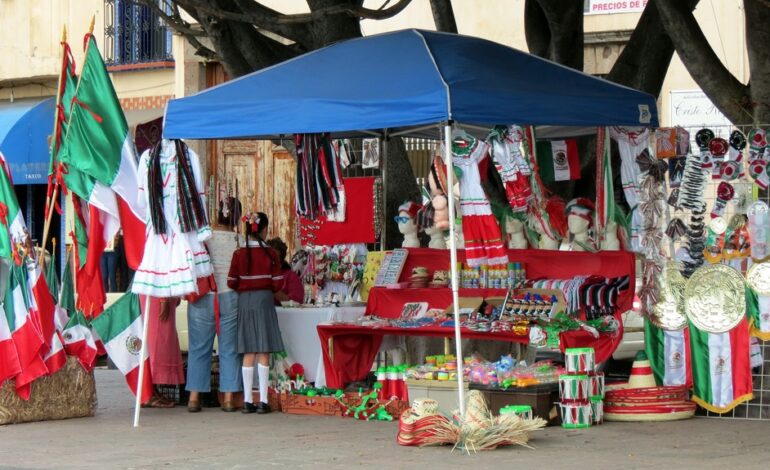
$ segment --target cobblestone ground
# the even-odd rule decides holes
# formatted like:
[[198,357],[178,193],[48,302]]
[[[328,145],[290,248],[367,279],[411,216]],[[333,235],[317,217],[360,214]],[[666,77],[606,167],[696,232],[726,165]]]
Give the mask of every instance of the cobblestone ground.
[[770,422],[697,418],[681,422],[644,424],[608,423],[591,429],[570,431],[551,427],[533,436],[534,449],[512,448],[471,455],[451,453],[449,448],[403,448],[395,443],[396,423],[360,422],[348,419],[294,416],[277,413],[263,416],[221,412],[217,407],[195,414],[188,413],[185,408],[142,410],[142,427],[132,429],[132,399],[118,371],[96,370],[99,406],[95,418],[15,425],[0,427],[0,468],[189,468],[198,469],[285,468],[468,468],[473,465],[478,468],[631,469],[692,469],[770,468]]

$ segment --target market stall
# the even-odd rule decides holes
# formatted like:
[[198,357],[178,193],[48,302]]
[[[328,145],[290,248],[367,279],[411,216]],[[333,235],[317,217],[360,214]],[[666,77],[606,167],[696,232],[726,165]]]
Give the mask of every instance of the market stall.
[[[445,165],[452,165],[452,125],[460,122],[473,131],[486,133],[490,127],[502,123],[526,123],[534,125],[587,126],[608,125],[657,126],[656,102],[652,96],[571,70],[536,57],[483,39],[427,31],[405,30],[340,43],[191,96],[171,101],[166,110],[164,136],[168,138],[284,138],[288,135],[328,132],[338,136],[377,136],[430,135],[445,141]],[[459,312],[459,292],[455,227],[449,224],[453,312]],[[460,323],[456,322],[455,331],[457,357],[462,357]],[[448,216],[453,221],[455,214],[455,198],[449,197]],[[333,201],[341,187],[335,185],[325,196]],[[447,171],[446,186],[453,189],[454,172]],[[462,374],[458,374],[461,412],[463,408]]]
[[[318,326],[318,333],[324,353],[327,385],[341,388],[345,383],[362,379],[369,371],[384,335],[452,337],[454,328],[435,324],[419,327],[377,326],[355,325],[345,321],[339,324]],[[597,253],[577,252],[562,252],[557,254],[548,250],[508,250],[509,258],[518,260],[527,266],[528,279],[566,279],[578,275],[599,275],[610,278],[630,275],[630,286],[634,283],[634,256],[632,252],[614,251]],[[385,287],[373,287],[369,293],[366,313],[386,318],[399,318],[405,304],[426,302],[429,309],[444,309],[452,304],[452,294],[449,288],[396,289]],[[559,345],[562,351],[567,348],[587,346],[595,348],[597,360],[601,362],[609,358],[622,338],[622,324],[620,314],[632,308],[633,290],[627,289],[619,292],[615,313],[620,329],[611,333],[601,334],[597,339],[585,330],[561,331]],[[415,266],[426,266],[431,272],[449,268],[449,255],[446,250],[420,249],[410,249],[400,280],[404,281]],[[517,331],[474,331],[464,326],[462,330],[462,338],[530,343],[529,331],[526,327]],[[506,289],[494,288],[459,288],[459,298],[500,298],[506,295]],[[458,251],[458,260],[464,261],[464,251]]]
[[294,361],[304,366],[305,378],[308,382],[314,382],[318,388],[327,385],[320,343],[316,331],[317,326],[325,323],[351,321],[361,316],[365,311],[364,307],[337,307],[332,306],[316,308],[288,308],[280,307],[276,308],[279,323],[287,355]]

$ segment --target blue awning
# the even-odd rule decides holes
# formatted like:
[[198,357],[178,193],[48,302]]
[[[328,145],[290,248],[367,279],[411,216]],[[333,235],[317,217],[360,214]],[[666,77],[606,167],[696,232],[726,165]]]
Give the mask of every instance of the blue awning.
[[656,99],[651,95],[592,76],[488,40],[454,34],[417,30],[404,30],[341,42],[239,78],[189,97],[172,100],[167,105],[164,126],[164,137],[202,139],[271,137],[295,133],[328,132],[351,135],[358,131],[389,129],[391,133],[414,134],[426,126],[451,120],[462,124],[488,127],[498,124],[553,125],[570,127],[617,125],[654,127],[658,125]]
[[46,184],[50,157],[49,151],[48,138],[52,133],[54,117],[55,101],[54,97],[45,99],[6,101],[0,102],[0,149],[9,165],[14,184]]

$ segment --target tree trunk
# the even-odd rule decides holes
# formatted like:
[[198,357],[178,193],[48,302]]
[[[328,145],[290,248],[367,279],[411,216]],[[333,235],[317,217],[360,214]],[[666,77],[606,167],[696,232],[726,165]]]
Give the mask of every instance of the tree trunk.
[[746,40],[750,72],[752,78],[750,84],[751,104],[753,108],[753,125],[766,125],[770,123],[770,54],[770,6],[766,0],[744,0],[744,9],[746,20]]
[[440,31],[453,33],[457,33],[458,30],[451,2],[451,0],[430,0],[430,4],[435,25],[437,30]]
[[391,249],[400,247],[403,237],[398,230],[397,224],[393,223],[393,218],[398,215],[398,207],[404,202],[408,200],[420,202],[420,193],[407,153],[405,144],[402,138],[393,138],[388,141],[388,154],[382,156],[383,160],[382,164],[385,168],[386,186],[383,228],[386,232],[386,245],[382,249]]
[[[678,0],[656,0],[658,10],[665,29],[672,41],[680,58],[695,81],[721,112],[736,124],[750,123],[753,117],[750,104],[749,89],[735,78],[721,61],[709,44],[686,2]],[[767,28],[766,24],[751,23],[761,28]],[[766,44],[755,44],[759,48],[768,46]],[[747,14],[747,31],[749,27],[749,19]]]

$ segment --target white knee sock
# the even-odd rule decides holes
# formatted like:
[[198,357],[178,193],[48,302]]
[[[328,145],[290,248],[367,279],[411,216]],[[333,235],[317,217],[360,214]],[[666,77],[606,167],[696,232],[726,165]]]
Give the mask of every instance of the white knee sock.
[[243,386],[244,396],[244,401],[248,403],[253,403],[252,395],[253,396],[252,392],[254,373],[254,367],[242,367]]
[[269,367],[265,366],[261,364],[258,364],[259,392],[260,390],[260,401],[264,403],[268,403],[268,383]]

